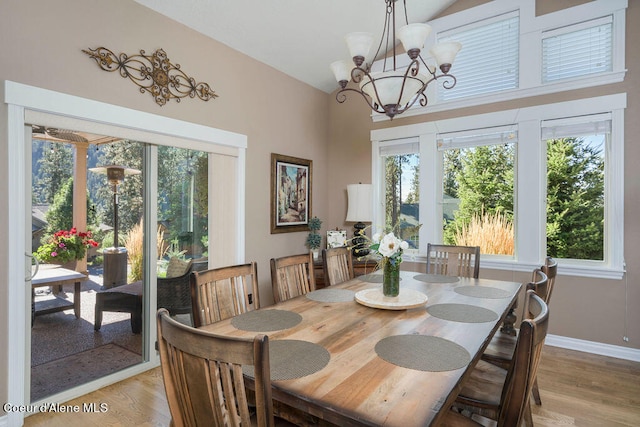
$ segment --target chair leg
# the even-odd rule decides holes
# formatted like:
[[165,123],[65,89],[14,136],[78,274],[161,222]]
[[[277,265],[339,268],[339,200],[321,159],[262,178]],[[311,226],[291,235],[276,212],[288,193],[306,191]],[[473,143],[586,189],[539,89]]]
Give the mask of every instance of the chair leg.
[[542,403],[541,400],[538,386],[537,377],[534,379],[534,383],[532,389],[532,394],[535,402],[539,407]]
[[527,427],[534,427],[533,421],[532,418],[532,414],[530,404],[531,403],[527,402],[526,405],[524,416],[524,425]]

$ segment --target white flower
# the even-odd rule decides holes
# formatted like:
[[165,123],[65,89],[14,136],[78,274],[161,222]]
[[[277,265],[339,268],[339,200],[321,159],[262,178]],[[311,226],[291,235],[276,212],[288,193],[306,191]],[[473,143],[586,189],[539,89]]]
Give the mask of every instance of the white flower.
[[409,244],[405,241],[401,241],[400,246],[401,249],[403,250],[407,250],[409,248]]
[[381,234],[379,233],[375,233],[372,237],[372,241],[375,243],[379,243],[380,242]]
[[391,257],[398,253],[401,249],[402,241],[396,237],[393,233],[388,233],[390,234],[385,235],[380,242],[379,251],[381,255],[387,257]]

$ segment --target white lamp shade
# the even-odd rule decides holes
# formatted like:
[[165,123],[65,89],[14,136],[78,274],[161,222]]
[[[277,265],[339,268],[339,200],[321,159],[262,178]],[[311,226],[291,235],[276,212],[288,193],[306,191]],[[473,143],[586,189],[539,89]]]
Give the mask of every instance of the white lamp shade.
[[351,57],[361,56],[367,58],[369,54],[370,49],[373,42],[373,36],[371,33],[359,32],[354,32],[346,35],[345,38]]
[[348,222],[372,222],[372,188],[371,184],[352,184],[347,185],[348,203],[348,208],[346,220]]
[[335,77],[338,82],[343,81],[348,81],[351,79],[350,70],[350,63],[344,60],[339,60],[331,63],[330,67]]
[[402,43],[404,48],[407,52],[412,49],[416,49],[423,50],[425,42],[431,31],[431,26],[423,23],[412,23],[404,26],[398,29],[398,38]]
[[430,50],[431,55],[434,57],[438,65],[447,64],[453,64],[455,57],[461,48],[463,46],[458,42],[444,42],[433,46]]
[[[378,97],[376,97],[374,86],[368,76],[364,76],[359,88],[381,106],[397,104],[403,82],[405,71],[387,71],[385,72],[370,73],[375,82],[378,93]],[[429,79],[426,75],[420,73],[414,77],[408,76],[400,99],[399,105],[404,105],[412,99]]]

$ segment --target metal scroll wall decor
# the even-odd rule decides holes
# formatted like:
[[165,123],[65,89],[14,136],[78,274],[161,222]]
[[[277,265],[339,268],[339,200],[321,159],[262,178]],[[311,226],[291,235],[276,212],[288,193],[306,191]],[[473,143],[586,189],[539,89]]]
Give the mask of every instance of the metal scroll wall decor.
[[163,49],[158,49],[151,55],[146,55],[144,50],[140,50],[140,54],[130,56],[124,53],[117,55],[107,48],[99,47],[95,49],[81,50],[95,60],[99,67],[108,72],[118,71],[122,77],[128,78],[138,86],[141,93],[149,92],[154,98],[156,103],[161,106],[171,99],[175,99],[177,103],[184,97],[196,98],[207,101],[218,96],[207,83],[196,83],[195,79],[190,77],[181,70],[179,64],[172,64]]

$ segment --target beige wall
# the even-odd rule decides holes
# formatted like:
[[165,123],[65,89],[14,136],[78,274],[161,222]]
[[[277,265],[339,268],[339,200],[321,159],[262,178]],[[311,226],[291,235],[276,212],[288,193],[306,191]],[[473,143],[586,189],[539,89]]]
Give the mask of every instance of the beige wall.
[[[634,40],[640,40],[640,29],[630,23],[640,21],[640,1],[630,0],[627,18],[627,76],[623,83],[597,88],[404,119],[399,117],[392,122],[373,123],[362,101],[353,98],[339,106],[333,98],[184,27],[129,0],[31,0],[1,0],[0,5],[0,81],[9,80],[248,135],[246,191],[246,259],[258,261],[262,300],[271,302],[268,260],[272,257],[303,252],[306,233],[270,234],[269,200],[270,152],[313,159],[313,213],[324,221],[323,230],[338,227],[350,229],[352,224],[346,224],[346,184],[371,181],[371,150],[369,136],[372,129],[410,124],[435,119],[627,91],[628,107],[626,114],[625,221],[629,292],[628,345],[621,341],[624,331],[624,282],[576,278],[561,276],[555,289],[551,333],[582,339],[636,348],[640,348],[640,313],[637,309],[640,298],[640,268],[637,254],[640,250],[640,224],[635,220],[640,214],[640,180],[636,165],[640,157],[640,145],[636,140],[640,130],[640,98],[638,91],[640,80],[638,47]],[[160,47],[190,75],[211,85],[221,98],[207,102],[189,99],[159,107],[148,94],[140,94],[131,83],[115,74],[102,71],[80,49],[101,46],[132,54],[144,49],[149,53]],[[0,255],[0,348],[5,348],[0,353],[0,402],[6,402],[7,354],[7,258]],[[6,106],[0,105],[0,196],[5,198],[14,177],[7,176]],[[526,281],[526,274],[501,271],[483,271],[483,276]],[[0,211],[0,239],[6,237],[8,228],[6,209]],[[459,0],[447,14],[485,1]],[[538,13],[547,13],[555,0],[539,1]]]
[[[239,133],[248,136],[246,191],[246,260],[257,260],[262,302],[271,304],[272,300],[269,267],[270,257],[305,252],[305,232],[270,235],[270,153],[274,152],[313,160],[313,213],[323,219],[327,218],[327,161],[328,117],[330,96],[247,57],[129,0],[42,0],[38,1],[4,0],[0,4],[0,81],[8,80]],[[207,83],[219,94],[219,98],[208,102],[188,98],[179,103],[171,101],[160,108],[148,94],[141,94],[132,83],[116,74],[103,71],[80,49],[106,47],[117,53],[136,54],[141,48],[150,53],[161,47],[173,63],[178,63],[187,74]],[[6,402],[7,354],[7,299],[6,256],[0,256],[0,353],[0,402]],[[5,198],[13,177],[6,176],[7,142],[4,124],[0,136],[0,197]],[[0,237],[6,236],[8,228],[5,209],[0,211]],[[5,123],[6,108],[3,104],[0,108],[1,125]]]
[[[332,103],[330,107],[331,132],[329,142],[329,204],[332,208],[328,215],[332,227],[339,226],[350,230],[353,226],[344,222],[347,205],[345,190],[347,184],[358,182],[371,182],[371,155],[370,130],[398,126],[514,108],[624,92],[628,93],[625,126],[625,253],[628,272],[622,280],[609,280],[562,276],[558,278],[553,296],[550,334],[626,347],[640,349],[640,280],[640,221],[640,171],[637,166],[640,159],[640,120],[640,47],[637,42],[640,38],[640,28],[636,23],[640,21],[640,1],[631,0],[627,9],[626,28],[626,62],[627,72],[624,82],[595,88],[571,91],[560,94],[528,98],[482,106],[405,118],[398,116],[392,121],[373,123],[367,118],[369,113],[363,101],[352,95],[344,104]],[[529,280],[529,275],[510,271],[492,271],[482,270],[481,276],[502,279]],[[479,0],[459,0],[443,14],[449,14],[486,2]],[[539,15],[558,10],[558,2],[554,0],[538,0],[536,10]],[[628,313],[625,324],[625,286],[628,282]],[[567,7],[585,2],[578,0],[561,3]],[[625,334],[630,338],[628,344],[622,340]],[[421,267],[407,264],[408,269]]]

